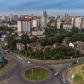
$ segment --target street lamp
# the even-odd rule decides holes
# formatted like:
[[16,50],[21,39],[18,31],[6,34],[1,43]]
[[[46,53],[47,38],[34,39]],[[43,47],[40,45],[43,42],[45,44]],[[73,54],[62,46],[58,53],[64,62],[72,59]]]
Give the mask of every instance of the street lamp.
[[34,74],[34,69],[32,67],[32,78],[34,75],[33,72]]
[[44,61],[45,59],[45,48],[44,46],[43,52],[44,56]]

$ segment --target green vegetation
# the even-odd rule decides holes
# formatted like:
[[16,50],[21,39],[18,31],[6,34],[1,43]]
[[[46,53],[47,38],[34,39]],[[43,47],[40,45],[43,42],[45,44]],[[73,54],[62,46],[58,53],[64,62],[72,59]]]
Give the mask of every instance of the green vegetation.
[[[81,41],[84,42],[84,30],[79,30],[75,28],[70,31],[66,31],[62,29],[63,30],[59,30],[50,28],[51,29],[46,29],[45,32],[45,37],[43,38],[36,38],[38,37],[28,38],[30,37],[26,34],[24,34],[20,37],[22,38],[18,40],[14,39],[18,36],[10,34],[7,35],[8,48],[15,51],[16,52],[24,56],[36,59],[41,59],[42,61],[45,57],[46,60],[54,59],[52,60],[61,59],[68,59],[78,57],[83,56],[80,52],[70,47],[68,47],[69,42]],[[16,43],[19,42],[20,42],[24,44],[25,46],[25,50],[23,51],[17,51],[16,48]],[[63,41],[67,36],[69,40],[65,42],[67,43],[63,45],[62,46]],[[35,49],[33,48],[37,46],[37,44],[41,45],[40,46],[40,49],[38,49],[39,47],[37,47],[35,51],[33,50]],[[33,45],[35,46],[33,47],[29,47],[28,49],[27,44],[31,45],[35,44]],[[54,43],[55,45],[57,46],[53,47]],[[76,55],[75,53],[76,51]]]
[[[45,60],[50,60],[63,59],[68,59],[77,57],[82,56],[80,52],[73,49],[73,48],[66,46],[58,46],[55,48],[50,49],[52,48],[46,48],[45,51],[41,50],[35,51],[34,53],[31,49],[30,51],[28,50],[20,51],[16,51],[16,53],[21,54],[23,56],[29,57],[30,58],[37,59],[44,60],[45,57]],[[76,51],[76,55],[75,53]]]
[[84,83],[83,78],[81,75],[75,75],[74,79],[73,80],[77,82],[79,83],[77,84],[83,84]]
[[8,34],[6,39],[7,39],[8,46],[7,47],[12,50],[16,48],[16,44],[15,35]]
[[40,80],[44,80],[48,79],[48,71],[44,69],[40,68],[36,68],[32,69],[28,70],[30,71],[26,71],[25,76],[26,74],[26,79],[31,80],[35,80],[36,81]]
[[[84,64],[82,64],[77,66],[76,66],[71,69],[71,72],[70,70],[68,74],[70,78],[72,80],[73,80],[72,83],[73,84],[84,84]],[[72,79],[72,75],[74,75],[74,77]]]
[[12,33],[14,30],[12,28],[4,26],[0,27],[0,38],[1,36],[1,35],[5,34],[6,36],[8,33]]

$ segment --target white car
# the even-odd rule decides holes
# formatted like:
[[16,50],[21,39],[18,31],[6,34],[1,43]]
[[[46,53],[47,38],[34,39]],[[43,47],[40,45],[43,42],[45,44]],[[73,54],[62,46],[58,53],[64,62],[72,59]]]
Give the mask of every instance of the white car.
[[62,82],[65,84],[69,84],[68,80],[66,80]]
[[76,63],[79,63],[79,60],[76,60]]
[[59,72],[57,72],[53,75],[56,76],[60,75],[59,74]]
[[30,62],[32,61],[27,61],[28,64],[32,63]]

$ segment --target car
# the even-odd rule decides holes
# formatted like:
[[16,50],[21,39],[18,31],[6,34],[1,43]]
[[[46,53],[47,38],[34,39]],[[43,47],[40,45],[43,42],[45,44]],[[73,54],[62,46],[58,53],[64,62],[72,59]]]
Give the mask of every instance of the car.
[[76,63],[79,63],[79,60],[76,60]]
[[28,64],[32,63],[30,62],[32,61],[27,61]]
[[69,81],[68,80],[64,80],[63,83],[65,84],[69,84]]
[[79,60],[77,60],[72,63],[74,64],[78,64],[79,62]]
[[59,74],[59,72],[57,72],[53,75],[56,76],[60,75]]

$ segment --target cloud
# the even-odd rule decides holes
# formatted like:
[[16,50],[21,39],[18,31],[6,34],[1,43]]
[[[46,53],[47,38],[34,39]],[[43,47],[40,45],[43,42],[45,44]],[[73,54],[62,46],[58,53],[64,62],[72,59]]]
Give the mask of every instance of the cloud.
[[45,9],[52,12],[49,13],[54,12],[51,14],[56,14],[54,13],[58,14],[60,13],[60,14],[65,12],[68,11],[72,14],[72,13],[75,14],[77,13],[78,14],[84,13],[84,9],[83,11],[84,7],[84,0],[0,0],[0,11],[5,11],[3,12],[8,11],[17,11],[17,12],[21,11],[28,12],[29,14],[30,11],[33,12],[41,10],[45,10]]
[[7,9],[14,9],[18,10],[21,9],[19,10],[23,9],[21,10],[26,9],[43,9],[56,8],[62,8],[66,9],[77,8],[84,8],[84,4],[83,6],[84,2],[84,0],[0,0],[0,9],[3,9],[1,10],[5,9],[9,10]]

